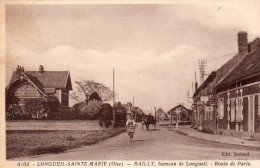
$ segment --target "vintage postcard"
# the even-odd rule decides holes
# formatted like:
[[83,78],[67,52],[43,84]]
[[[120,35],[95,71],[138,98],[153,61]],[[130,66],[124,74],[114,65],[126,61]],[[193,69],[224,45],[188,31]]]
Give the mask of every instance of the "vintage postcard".
[[32,1],[0,0],[0,37],[1,117],[1,158],[0,167],[127,167],[190,167],[260,167],[260,0],[243,1],[239,0],[174,1],[126,1],[40,0]]

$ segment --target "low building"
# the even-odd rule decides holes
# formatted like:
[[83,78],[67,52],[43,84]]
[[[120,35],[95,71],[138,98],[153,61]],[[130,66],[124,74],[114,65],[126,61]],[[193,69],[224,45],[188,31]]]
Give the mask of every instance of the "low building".
[[156,119],[157,121],[162,120],[168,120],[169,119],[167,114],[166,114],[162,108],[159,108],[156,112]]
[[214,114],[215,108],[215,91],[214,89],[216,81],[216,73],[214,70],[203,83],[196,91],[193,96],[194,103],[193,104],[192,127],[200,129],[198,130],[203,130],[207,132],[213,132],[215,129],[216,124],[215,119],[215,112]]
[[170,116],[171,123],[172,122],[177,120],[177,115],[179,112],[179,116],[180,116],[178,120],[181,121],[186,121],[190,122],[191,121],[191,117],[192,113],[191,110],[189,110],[182,105],[178,105],[176,106],[167,112],[168,116],[169,114]]
[[[26,112],[24,107],[26,99],[41,99],[49,97],[55,97],[58,99],[62,106],[67,107],[69,106],[69,92],[72,88],[71,79],[69,71],[44,71],[44,67],[42,65],[39,67],[39,71],[25,71],[23,67],[18,66],[16,70],[13,73],[9,83],[6,89],[8,94],[12,94],[18,99],[18,103],[24,113]],[[39,116],[35,117],[39,119]]]

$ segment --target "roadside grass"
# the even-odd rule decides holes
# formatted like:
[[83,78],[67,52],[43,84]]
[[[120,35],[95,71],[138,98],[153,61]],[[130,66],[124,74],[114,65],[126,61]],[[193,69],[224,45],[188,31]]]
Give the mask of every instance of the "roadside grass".
[[17,157],[25,156],[29,156],[42,154],[49,153],[58,153],[66,151],[70,149],[80,147],[80,146],[93,144],[105,139],[115,136],[123,132],[125,132],[125,128],[117,128],[113,129],[99,130],[86,131],[64,130],[65,131],[45,130],[39,130],[41,131],[33,130],[6,130],[6,158],[9,159]]

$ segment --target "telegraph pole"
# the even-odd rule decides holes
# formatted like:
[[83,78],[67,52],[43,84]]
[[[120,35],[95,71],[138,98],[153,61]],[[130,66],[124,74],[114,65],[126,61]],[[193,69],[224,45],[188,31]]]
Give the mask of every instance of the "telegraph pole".
[[156,107],[154,105],[155,115],[155,121],[157,121],[157,116],[156,111]]
[[134,106],[135,108],[134,103],[134,95],[133,98],[133,107],[134,119],[136,122],[136,112]]
[[115,88],[114,75],[115,77],[114,72],[114,67],[113,70],[113,128],[115,124]]
[[201,81],[201,85],[204,81],[204,79],[205,71],[207,67],[207,59],[199,59],[199,65],[200,73]]
[[133,109],[134,107],[134,95],[133,97]]

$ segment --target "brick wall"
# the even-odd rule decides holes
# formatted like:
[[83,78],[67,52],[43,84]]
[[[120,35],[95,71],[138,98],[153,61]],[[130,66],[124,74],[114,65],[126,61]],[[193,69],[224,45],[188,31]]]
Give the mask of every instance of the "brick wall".
[[258,101],[259,97],[257,96],[255,96],[255,108],[254,106],[255,110],[255,118],[254,116],[255,120],[255,125],[254,129],[256,133],[260,133],[260,118],[258,116]]
[[259,93],[259,85],[254,85],[252,86],[243,88],[243,96],[248,95]]

